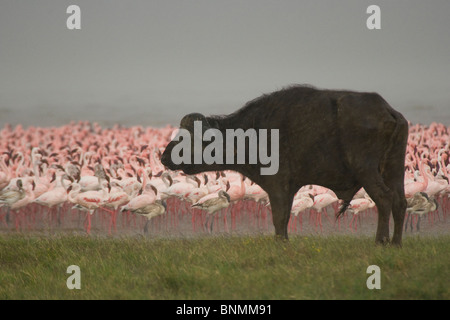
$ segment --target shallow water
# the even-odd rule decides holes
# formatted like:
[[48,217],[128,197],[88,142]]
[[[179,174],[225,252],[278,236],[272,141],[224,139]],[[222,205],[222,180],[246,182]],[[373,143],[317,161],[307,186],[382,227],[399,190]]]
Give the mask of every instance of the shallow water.
[[[206,109],[196,109],[191,107],[181,106],[108,106],[90,105],[69,108],[65,107],[60,108],[47,106],[23,107],[9,108],[0,105],[0,128],[9,123],[14,126],[21,123],[24,127],[33,126],[39,126],[43,127],[64,125],[72,121],[83,121],[98,122],[101,126],[110,127],[116,124],[127,126],[140,125],[145,126],[162,127],[168,124],[176,126],[184,115],[191,112],[201,112],[206,115],[221,114],[228,114],[240,107],[230,106],[225,106],[225,103],[223,107],[219,105]],[[450,107],[416,107],[395,108],[405,116],[405,118],[413,123],[419,123],[427,125],[433,122],[438,122],[450,127]]]
[[[173,205],[177,200],[169,200],[168,211],[165,215],[156,217],[149,222],[147,234],[144,230],[147,218],[127,212],[117,212],[113,221],[111,214],[100,209],[91,216],[91,234],[101,236],[141,236],[163,238],[187,238],[207,236],[273,235],[274,231],[270,209],[250,210],[253,201],[245,201],[240,203],[239,208],[234,205],[218,213],[212,217],[199,210],[191,211],[175,210]],[[0,233],[19,233],[51,235],[56,234],[86,234],[88,212],[70,209],[71,205],[65,204],[61,210],[51,210],[37,205],[24,211],[10,212],[5,208],[0,208]],[[328,207],[325,214],[321,214],[321,220],[315,211],[307,210],[296,217],[292,216],[288,226],[289,235],[319,235],[323,236],[336,235],[375,236],[377,225],[377,213],[374,209],[362,212],[355,217],[347,212],[337,222],[334,216],[333,208]],[[405,219],[405,236],[425,235],[430,236],[446,234],[450,233],[450,220],[441,205],[437,211],[421,217],[417,230],[418,216],[414,216],[414,221]],[[394,226],[391,218],[390,229],[392,234]]]

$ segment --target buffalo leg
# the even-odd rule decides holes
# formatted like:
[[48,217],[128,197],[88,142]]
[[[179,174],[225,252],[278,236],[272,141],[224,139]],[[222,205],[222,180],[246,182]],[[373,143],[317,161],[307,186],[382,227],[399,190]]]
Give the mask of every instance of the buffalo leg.
[[367,192],[376,204],[378,211],[378,222],[376,236],[375,240],[377,244],[381,244],[385,245],[389,243],[389,221],[393,200],[393,192],[386,186],[381,178],[381,176],[377,176],[375,180],[365,184],[364,187]]
[[288,239],[288,224],[290,217],[290,210],[292,206],[293,197],[287,194],[283,194],[277,193],[275,194],[269,194],[270,202],[272,210],[273,223],[275,228],[275,236],[280,239]]
[[400,246],[402,245],[402,238],[403,226],[407,204],[406,199],[404,193],[403,184],[401,187],[394,191],[393,202],[392,207],[392,211],[394,222],[394,232],[392,242],[393,245]]
[[[402,241],[403,226],[405,218],[407,203],[404,192],[404,155],[389,160],[385,167],[385,170],[383,174],[383,179],[388,188],[392,191],[392,212],[394,223],[394,232],[392,240],[393,245],[401,247]],[[411,214],[409,218],[411,221],[411,232],[412,230],[412,223],[413,217]],[[402,159],[397,161],[394,159]]]

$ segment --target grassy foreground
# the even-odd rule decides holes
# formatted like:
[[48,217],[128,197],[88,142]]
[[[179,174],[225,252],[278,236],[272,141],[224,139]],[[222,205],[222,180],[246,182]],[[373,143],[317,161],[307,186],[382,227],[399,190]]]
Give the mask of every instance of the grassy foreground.
[[[372,238],[360,238],[349,236],[327,237],[321,236],[292,238],[289,243],[274,241],[273,237],[213,237],[198,239],[91,238],[76,236],[37,237],[14,235],[0,235],[0,299],[450,299],[450,236],[428,237],[409,237],[405,239],[403,249],[376,247]],[[368,265],[378,265],[381,270],[381,290],[369,290],[365,284],[369,276],[366,272]],[[66,280],[71,275],[66,272],[69,265],[79,265],[81,272],[81,290],[68,290]]]

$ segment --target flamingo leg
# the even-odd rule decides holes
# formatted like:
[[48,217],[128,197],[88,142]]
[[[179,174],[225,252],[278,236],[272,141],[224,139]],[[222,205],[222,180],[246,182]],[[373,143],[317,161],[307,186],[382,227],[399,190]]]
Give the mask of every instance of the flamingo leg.
[[208,229],[208,221],[210,216],[211,215],[207,214],[204,220],[204,222],[203,226],[205,231],[209,230]]
[[211,219],[210,229],[210,233],[212,234],[214,221],[215,220],[215,216],[213,215]]
[[6,224],[9,225],[10,221],[10,211],[11,211],[10,207],[8,207],[5,219],[6,220]]
[[408,213],[407,212],[406,217],[407,215],[405,223],[405,228],[404,229],[406,233],[407,231],[408,223],[410,218],[410,214]]
[[144,227],[144,234],[148,234],[148,225],[150,221],[150,219],[147,219],[147,221]]
[[351,229],[353,233],[355,231],[353,227],[353,223],[355,219],[356,215],[354,213],[353,216],[350,222],[349,226]]
[[88,211],[87,215],[88,223],[87,228],[87,232],[88,236],[90,234],[91,226],[91,217],[92,213],[89,211]]
[[221,210],[222,215],[223,213],[224,227],[226,232],[229,232],[228,224],[227,219],[227,214],[226,210],[222,209]]

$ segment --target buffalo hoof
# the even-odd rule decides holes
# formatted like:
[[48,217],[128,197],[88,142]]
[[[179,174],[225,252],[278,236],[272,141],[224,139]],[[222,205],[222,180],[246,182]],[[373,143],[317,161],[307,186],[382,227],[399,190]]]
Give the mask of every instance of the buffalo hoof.
[[276,241],[288,242],[289,240],[287,234],[286,236],[284,235],[275,235],[274,237]]
[[389,237],[383,237],[380,239],[376,239],[376,243],[377,245],[388,246],[390,244],[390,240]]

